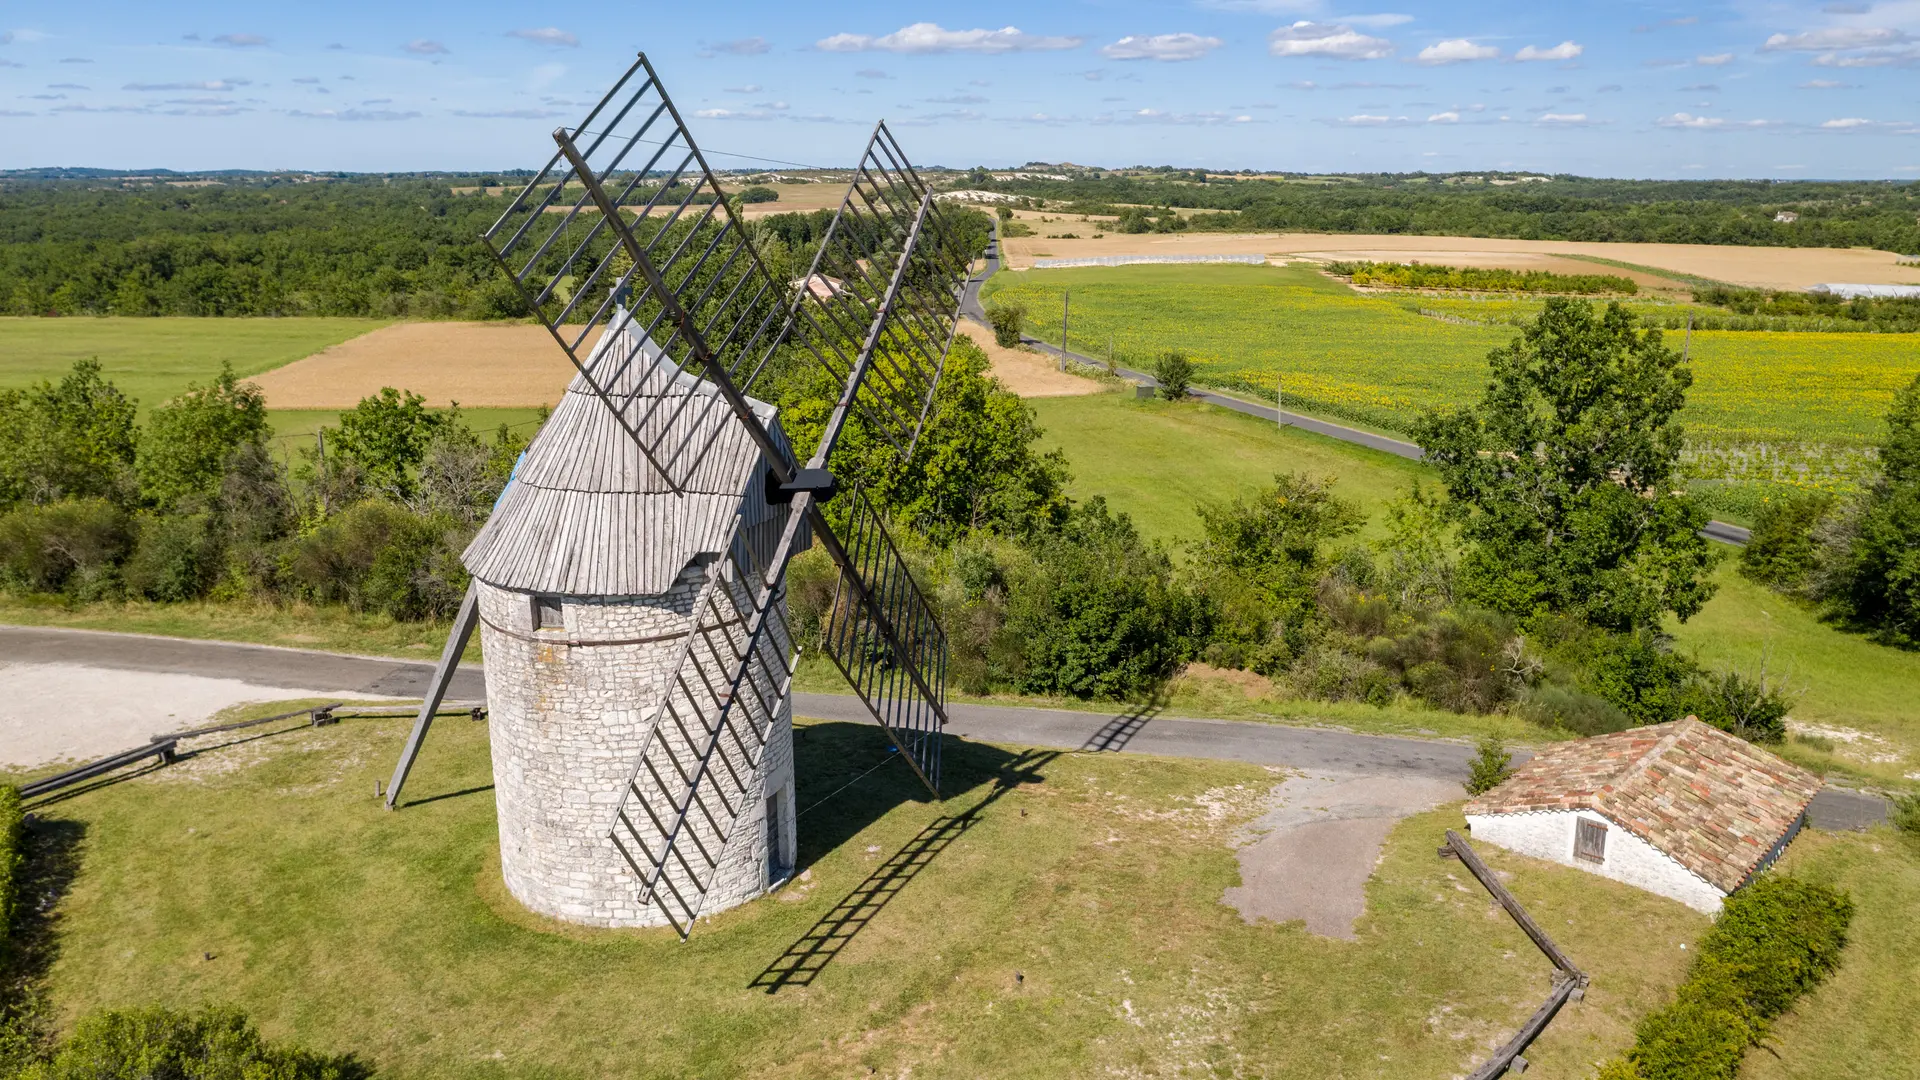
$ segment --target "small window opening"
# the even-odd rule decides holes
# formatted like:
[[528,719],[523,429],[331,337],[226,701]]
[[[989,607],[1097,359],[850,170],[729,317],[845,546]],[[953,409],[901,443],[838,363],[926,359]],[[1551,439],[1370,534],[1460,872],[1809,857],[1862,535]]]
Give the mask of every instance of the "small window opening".
[[1577,821],[1574,853],[1577,858],[1597,863],[1604,861],[1607,827],[1601,823],[1582,818]]
[[564,629],[561,600],[558,596],[535,595],[532,599],[532,625],[535,630],[559,630]]

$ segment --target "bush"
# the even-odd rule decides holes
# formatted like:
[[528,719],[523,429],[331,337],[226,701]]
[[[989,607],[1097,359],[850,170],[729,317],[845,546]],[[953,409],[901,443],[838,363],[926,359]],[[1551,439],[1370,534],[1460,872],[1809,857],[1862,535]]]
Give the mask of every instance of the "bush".
[[1816,566],[1815,527],[1833,503],[1831,495],[1808,493],[1766,502],[1756,517],[1750,540],[1739,556],[1743,572],[1752,579],[1782,589],[1795,589],[1805,584]]
[[1016,301],[998,301],[987,308],[987,318],[993,330],[996,345],[1011,348],[1019,345],[1027,311],[1026,306]]
[[189,1013],[158,1007],[97,1012],[81,1020],[70,1035],[45,1060],[28,1066],[16,1075],[22,1080],[348,1080],[370,1076],[372,1072],[350,1055],[331,1058],[298,1048],[268,1044],[239,1009],[212,1007]]
[[1780,743],[1786,736],[1785,720],[1791,708],[1791,700],[1763,674],[1751,679],[1734,671],[1719,673],[1703,673],[1697,677],[1683,698],[1687,711],[1702,721],[1756,743]]
[[467,576],[457,559],[465,537],[452,520],[440,515],[421,517],[390,503],[373,501],[359,504],[336,516],[293,546],[286,577],[315,601],[345,603],[360,611],[380,613],[400,621],[449,616],[457,607],[467,586]]
[[44,506],[26,506],[0,517],[0,583],[32,592],[65,592],[82,600],[111,595],[117,584],[116,567],[129,548],[133,535],[128,515],[102,499],[67,500]]
[[144,515],[139,519],[138,540],[122,571],[125,586],[132,594],[163,602],[178,602],[201,598],[216,582],[221,566],[219,544],[210,529],[208,514],[182,514],[178,515]]
[[1188,396],[1194,369],[1191,362],[1184,353],[1177,351],[1165,351],[1158,356],[1152,373],[1158,385],[1158,395],[1167,400],[1181,400]]
[[1098,496],[1075,509],[1063,530],[1034,542],[1032,568],[1011,585],[1004,633],[1021,648],[1018,685],[1022,692],[1135,700],[1145,698],[1196,653],[1209,621],[1203,599],[1186,591],[1175,581],[1171,561],[1163,551],[1146,546],[1125,514],[1109,514],[1104,499]]
[[1477,744],[1477,754],[1470,767],[1470,774],[1464,785],[1470,795],[1478,796],[1496,787],[1510,777],[1513,771],[1510,766],[1512,756],[1497,735],[1488,734],[1482,737]]
[[1768,1024],[1838,967],[1853,911],[1851,899],[1831,888],[1784,875],[1765,874],[1728,898],[1721,916],[1699,943],[1699,952],[1673,1003],[1645,1017],[1636,1028],[1636,1042],[1624,1061],[1610,1064],[1601,1075],[1622,1080],[1733,1080],[1746,1050],[1764,1037]]
[[737,195],[742,204],[757,204],[778,201],[779,196],[778,190],[765,186],[755,185],[744,189]]
[[6,970],[9,962],[9,937],[12,925],[12,917],[18,900],[17,881],[23,862],[21,847],[24,817],[18,787],[0,784],[0,971]]
[[1910,836],[1920,838],[1920,793],[1908,793],[1894,798],[1889,817],[1890,823],[1898,830]]
[[1634,726],[1632,719],[1605,699],[1568,687],[1548,683],[1534,690],[1519,707],[1520,714],[1536,724],[1551,728],[1558,727],[1584,737],[1622,731]]
[[187,499],[209,500],[220,489],[230,458],[246,444],[263,446],[270,432],[262,393],[255,384],[239,382],[229,365],[223,364],[220,375],[206,388],[192,383],[184,394],[151,412],[136,462],[143,495],[165,508]]
[[135,403],[102,377],[98,360],[80,360],[59,384],[43,381],[27,390],[0,390],[0,510],[22,502],[40,506],[66,499],[110,498],[124,503],[131,499],[130,469],[135,459]]

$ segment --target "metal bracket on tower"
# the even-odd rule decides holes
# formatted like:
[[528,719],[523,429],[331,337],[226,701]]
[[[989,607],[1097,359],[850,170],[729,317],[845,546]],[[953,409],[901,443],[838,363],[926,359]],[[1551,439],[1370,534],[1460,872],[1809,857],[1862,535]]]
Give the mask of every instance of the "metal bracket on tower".
[[776,474],[770,470],[767,475],[766,499],[771,504],[791,504],[796,496],[803,493],[812,495],[816,500],[823,503],[832,499],[839,491],[837,479],[826,469],[814,467],[798,469],[792,480],[784,483],[779,482]]

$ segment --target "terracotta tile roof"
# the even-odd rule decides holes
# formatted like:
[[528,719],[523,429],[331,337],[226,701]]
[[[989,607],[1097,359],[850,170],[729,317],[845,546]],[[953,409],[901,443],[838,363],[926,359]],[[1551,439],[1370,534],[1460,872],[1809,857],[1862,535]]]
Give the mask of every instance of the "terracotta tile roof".
[[1466,804],[1465,814],[1478,815],[1581,809],[1593,810],[1657,848],[1724,892],[1738,888],[1792,828],[1821,784],[1820,778],[1741,739],[1690,718],[1552,746],[1518,768],[1510,779]]

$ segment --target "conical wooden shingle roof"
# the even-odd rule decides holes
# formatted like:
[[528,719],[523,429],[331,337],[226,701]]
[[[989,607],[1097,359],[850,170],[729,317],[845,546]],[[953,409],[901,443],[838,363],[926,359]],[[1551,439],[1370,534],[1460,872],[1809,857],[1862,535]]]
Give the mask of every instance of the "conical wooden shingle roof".
[[[662,445],[712,446],[677,495],[584,378],[578,374],[522,461],[491,516],[462,556],[469,573],[497,587],[538,593],[595,596],[642,596],[664,594],[694,557],[723,550],[742,511],[753,526],[780,509],[765,503],[762,454],[711,385],[695,380],[666,360],[654,366],[658,348],[631,324],[618,334],[605,335],[586,364],[616,401],[639,385],[643,393],[628,416],[646,415],[647,398],[668,398],[654,413],[649,440],[672,418],[675,437]],[[755,412],[784,449],[786,445],[772,406],[754,401]],[[636,350],[642,352],[618,379],[615,374]]]

